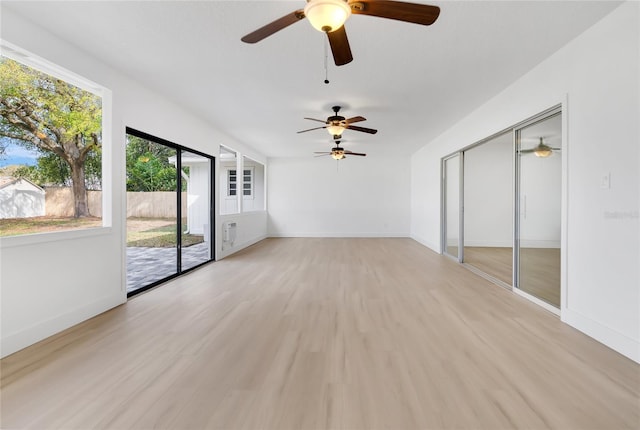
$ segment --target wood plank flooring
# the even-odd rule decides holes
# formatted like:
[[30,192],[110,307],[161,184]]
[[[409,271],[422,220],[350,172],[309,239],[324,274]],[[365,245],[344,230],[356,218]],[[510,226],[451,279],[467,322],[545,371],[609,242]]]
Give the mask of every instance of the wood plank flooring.
[[557,317],[518,296],[483,279],[448,258],[436,254],[409,239],[267,239],[235,255],[174,280],[123,305],[0,361],[1,425],[3,429],[33,428],[40,429],[357,429],[640,429],[640,366],[559,321]]
[[[558,308],[561,303],[560,291],[561,287],[561,250],[556,248],[520,248],[520,289]],[[500,247],[464,247],[464,262],[473,266],[492,276],[508,285],[512,285],[512,267],[513,253],[512,248]]]

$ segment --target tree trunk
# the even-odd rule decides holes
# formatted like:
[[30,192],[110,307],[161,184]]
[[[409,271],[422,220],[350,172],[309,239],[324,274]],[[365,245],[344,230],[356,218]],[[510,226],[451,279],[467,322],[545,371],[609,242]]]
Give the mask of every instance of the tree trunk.
[[74,217],[77,218],[90,216],[88,202],[88,195],[85,184],[84,160],[74,160],[70,165],[72,186],[74,201]]

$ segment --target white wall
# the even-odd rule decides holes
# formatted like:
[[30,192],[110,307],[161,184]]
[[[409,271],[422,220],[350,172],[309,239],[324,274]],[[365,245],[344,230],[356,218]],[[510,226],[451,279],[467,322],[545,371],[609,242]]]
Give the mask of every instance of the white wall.
[[249,168],[253,169],[253,192],[252,196],[243,196],[242,201],[242,208],[243,212],[264,211],[265,207],[265,170],[263,165],[252,160],[246,157],[243,157],[243,170]]
[[303,158],[274,158],[269,160],[268,179],[269,234],[273,236],[322,237],[377,237],[392,236],[405,237],[409,235],[410,220],[409,201],[410,157],[386,156],[348,157],[344,160],[336,161],[329,157],[308,157]]
[[[564,234],[566,245],[563,263],[562,320],[636,361],[640,361],[640,230],[639,226],[640,168],[640,84],[639,3],[628,1],[439,137],[425,146],[412,157],[412,236],[435,250],[439,251],[439,173],[441,157],[461,147],[480,140],[560,103],[565,113],[564,134]],[[601,177],[610,173],[611,188],[601,189]]]
[[[1,355],[5,356],[126,301],[124,244],[126,207],[125,186],[125,126],[131,127],[150,134],[217,157],[220,144],[226,144],[261,162],[266,162],[264,157],[247,146],[219,132],[193,114],[159,96],[95,59],[88,53],[80,51],[3,8],[1,18],[3,39],[78,74],[111,90],[113,103],[112,124],[102,131],[105,148],[104,157],[108,167],[103,173],[104,199],[103,218],[108,227],[101,229],[6,238],[0,239],[1,263],[0,285],[2,302]],[[265,213],[257,213],[254,219],[246,217],[247,222],[253,226],[246,232],[263,238],[266,233]],[[216,249],[221,256],[221,241],[216,235]],[[220,227],[220,217],[217,217],[216,232]]]

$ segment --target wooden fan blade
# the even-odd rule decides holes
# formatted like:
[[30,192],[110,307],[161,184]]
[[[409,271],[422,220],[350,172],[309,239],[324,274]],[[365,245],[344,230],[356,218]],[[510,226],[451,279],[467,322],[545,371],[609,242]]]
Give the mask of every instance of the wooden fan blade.
[[346,31],[343,24],[343,26],[332,32],[327,33],[328,38],[331,48],[336,66],[344,65],[352,61],[353,59],[349,43],[347,37]]
[[346,154],[360,156],[366,156],[366,154],[364,153],[357,153],[346,150],[346,151],[343,152]]
[[394,1],[363,0],[349,1],[353,14],[360,14],[385,18],[424,25],[430,25],[434,23],[438,17],[440,12],[440,8],[436,6]]
[[276,20],[241,38],[242,41],[246,43],[256,43],[273,34],[305,18],[303,10],[297,10]]
[[363,132],[371,134],[376,134],[378,130],[363,127],[348,125],[347,124],[347,129]]
[[346,120],[346,123],[349,124],[357,122],[366,121],[366,118],[365,118],[361,116],[355,116],[357,117],[350,118]]
[[317,127],[313,128],[300,131],[296,132],[298,133],[302,133],[310,131],[319,129],[323,129],[327,127],[328,126],[325,126],[321,127]]
[[304,119],[309,120],[325,123],[325,125],[327,121],[325,120],[316,119],[312,118],[305,117]]
[[331,152],[320,153],[316,152],[314,156],[315,157],[319,157],[324,156],[331,155]]

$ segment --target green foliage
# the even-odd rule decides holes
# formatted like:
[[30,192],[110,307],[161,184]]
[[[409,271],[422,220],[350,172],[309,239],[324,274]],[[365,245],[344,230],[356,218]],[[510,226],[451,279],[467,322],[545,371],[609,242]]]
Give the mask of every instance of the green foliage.
[[[82,169],[85,176],[85,187],[99,188],[101,175],[101,137],[102,109],[100,97],[66,82],[5,57],[0,57],[0,136],[28,149],[36,150],[42,154],[36,167],[22,169],[22,173],[36,179],[39,184],[71,184],[71,169]],[[5,149],[1,146],[0,153]]]
[[127,191],[175,191],[177,187],[177,171],[175,166],[169,162],[169,158],[176,155],[176,151],[172,148],[137,137],[138,136],[127,135],[126,163],[127,165]]
[[[13,176],[27,179],[40,186],[71,186],[70,169],[69,165],[56,155],[51,153],[43,153],[37,160],[37,165],[21,165],[17,167],[13,173]],[[86,184],[88,189],[101,190],[101,163],[100,148],[88,156],[85,162],[85,166]]]

